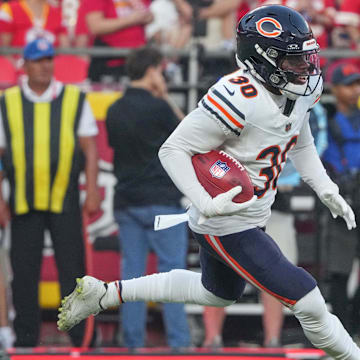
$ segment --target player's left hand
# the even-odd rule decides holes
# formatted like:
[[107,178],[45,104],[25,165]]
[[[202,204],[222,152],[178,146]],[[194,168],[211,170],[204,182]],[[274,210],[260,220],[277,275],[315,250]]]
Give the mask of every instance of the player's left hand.
[[339,193],[333,190],[324,190],[319,196],[320,200],[328,207],[334,219],[338,217],[336,216],[341,216],[345,220],[348,230],[350,230],[356,227],[355,215],[351,207]]

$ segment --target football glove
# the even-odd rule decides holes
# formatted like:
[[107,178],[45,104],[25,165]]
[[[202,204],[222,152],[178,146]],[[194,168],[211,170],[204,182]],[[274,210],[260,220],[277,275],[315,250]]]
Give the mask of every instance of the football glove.
[[337,216],[341,216],[345,220],[348,230],[350,230],[356,227],[355,215],[352,209],[342,196],[337,192],[333,190],[328,189],[321,192],[319,197],[323,204],[327,206],[332,214],[333,218],[337,218]]
[[231,200],[242,191],[242,186],[237,186],[224,193],[220,194],[213,198],[209,196],[205,200],[202,205],[204,205],[200,211],[205,217],[223,216],[228,215],[233,215],[239,212],[244,210],[252,205],[256,201],[257,197],[255,194],[250,200],[242,203],[236,203]]

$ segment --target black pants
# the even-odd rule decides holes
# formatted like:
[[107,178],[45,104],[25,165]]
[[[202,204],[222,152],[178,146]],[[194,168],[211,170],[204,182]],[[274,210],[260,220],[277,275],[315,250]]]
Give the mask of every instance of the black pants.
[[[49,212],[31,211],[24,215],[15,216],[11,223],[11,243],[10,256],[13,273],[12,289],[13,295],[13,302],[16,313],[14,328],[17,339],[15,345],[21,347],[32,347],[38,344],[41,320],[38,295],[44,238],[44,230],[49,229],[55,253],[55,258],[58,271],[62,297],[69,294],[74,289],[76,277],[81,277],[85,274],[84,255],[84,247],[82,233],[82,222],[80,208],[76,205],[70,212],[62,214],[54,214]],[[84,322],[70,330],[70,336],[74,346],[81,346],[84,329]]]

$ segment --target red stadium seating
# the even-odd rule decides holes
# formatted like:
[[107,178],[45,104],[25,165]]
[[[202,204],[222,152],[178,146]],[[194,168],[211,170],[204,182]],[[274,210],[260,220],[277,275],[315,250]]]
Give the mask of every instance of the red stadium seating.
[[65,83],[80,83],[84,81],[87,77],[89,62],[81,57],[70,55],[60,55],[54,58],[54,62],[55,70],[54,68],[55,73],[54,74],[56,79]]

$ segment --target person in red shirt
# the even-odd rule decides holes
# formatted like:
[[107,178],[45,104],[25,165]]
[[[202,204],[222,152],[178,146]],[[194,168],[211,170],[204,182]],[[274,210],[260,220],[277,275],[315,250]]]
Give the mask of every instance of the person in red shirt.
[[92,46],[94,42],[94,37],[90,32],[87,25],[86,21],[87,9],[87,1],[83,0],[80,0],[79,5],[77,12],[77,19],[74,32],[75,32],[74,45],[76,47],[85,47]]
[[221,25],[222,38],[223,38],[220,48],[227,50],[234,50],[235,44],[234,30],[236,22],[237,11],[244,6],[248,6],[246,0],[217,0],[215,1],[203,1],[204,4],[209,3],[209,5],[200,7],[198,13],[198,20],[207,20],[213,18],[218,18],[222,20]]
[[348,32],[354,44],[354,47],[358,49],[360,48],[360,0],[344,0],[341,4],[340,12],[339,12],[337,21],[339,25],[343,25]]
[[[78,19],[78,23],[82,22],[81,27],[77,29],[79,35],[79,31],[85,32],[85,26],[88,28],[89,34],[95,36],[94,46],[101,46],[127,48],[135,48],[143,46],[146,42],[145,35],[144,26],[152,21],[153,17],[148,8],[148,0],[84,0],[81,16],[85,18],[85,23],[82,19]],[[124,74],[123,63],[124,65],[124,58],[93,58],[90,64],[89,71],[89,78],[94,81],[99,81],[103,75],[110,75],[116,80]]]
[[56,46],[69,46],[69,39],[67,33],[67,29],[62,25],[62,19],[61,8],[50,5],[46,0],[20,0],[18,1],[12,1],[7,3],[3,3],[0,8],[0,32],[1,42],[3,46],[8,46],[23,47],[28,43],[40,37],[45,38]]

